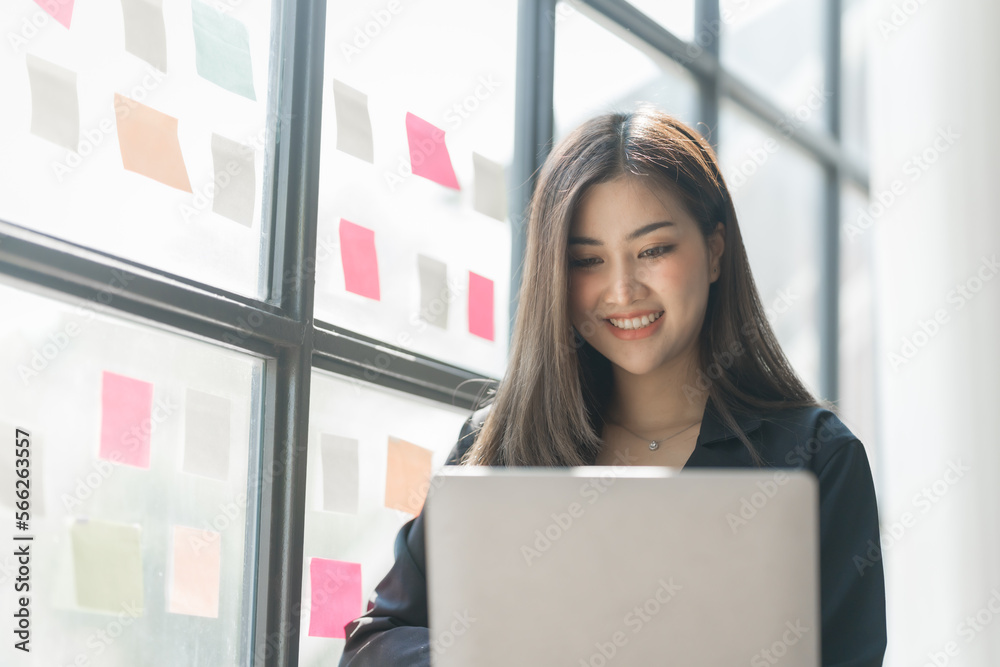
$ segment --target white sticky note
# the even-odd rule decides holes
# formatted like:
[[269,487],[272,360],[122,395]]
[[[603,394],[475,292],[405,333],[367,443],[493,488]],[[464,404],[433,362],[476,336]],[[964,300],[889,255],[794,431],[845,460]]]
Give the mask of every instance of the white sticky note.
[[256,194],[255,152],[252,147],[213,133],[211,142],[215,177],[215,185],[213,199],[213,211],[223,216],[248,227],[252,226]]
[[79,144],[79,109],[76,73],[30,54],[25,54],[31,90],[32,106],[31,132],[36,135],[75,152]]
[[506,219],[507,213],[507,185],[503,166],[473,151],[474,181],[474,209],[479,212],[502,221]]
[[321,453],[323,476],[323,511],[357,514],[358,509],[359,487],[358,440],[330,434],[321,434]]
[[167,71],[166,35],[163,15],[162,0],[122,0],[125,41],[125,47],[127,51],[147,62],[163,72]]
[[185,472],[222,480],[229,480],[230,429],[230,415],[231,409],[229,399],[188,388],[185,399],[185,436],[182,469]]
[[337,131],[336,148],[370,163],[374,162],[372,127],[365,94],[335,79],[333,84]]
[[418,253],[417,258],[419,282],[420,286],[420,307],[419,314],[420,318],[443,329],[447,329],[449,303],[456,297],[452,294],[447,281],[447,268],[444,262]]

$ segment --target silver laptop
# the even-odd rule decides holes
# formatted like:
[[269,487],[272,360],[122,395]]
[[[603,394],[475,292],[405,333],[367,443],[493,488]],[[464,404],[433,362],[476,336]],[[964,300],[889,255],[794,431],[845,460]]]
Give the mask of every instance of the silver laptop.
[[798,470],[694,469],[643,466],[534,468],[444,466],[433,476],[424,510],[431,658],[432,667],[595,667],[671,665],[788,665],[814,667],[820,666],[818,483],[813,473]]

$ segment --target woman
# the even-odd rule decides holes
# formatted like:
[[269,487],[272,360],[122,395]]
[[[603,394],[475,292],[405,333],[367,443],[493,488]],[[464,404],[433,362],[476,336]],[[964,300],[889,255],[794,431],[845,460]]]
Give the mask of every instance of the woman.
[[[784,355],[765,316],[744,249],[734,207],[710,146],[694,130],[646,105],[631,113],[608,113],[586,122],[557,144],[542,167],[530,207],[524,271],[507,372],[485,406],[466,421],[449,464],[513,466],[586,466],[629,460],[638,466],[799,468],[813,471],[819,481],[822,665],[881,666],[886,644],[885,599],[875,488],[864,447],[835,414],[830,404],[816,400],[800,381]],[[396,563],[378,586],[365,614],[345,627],[347,638],[340,665],[429,665],[423,512],[400,529],[395,545]]]

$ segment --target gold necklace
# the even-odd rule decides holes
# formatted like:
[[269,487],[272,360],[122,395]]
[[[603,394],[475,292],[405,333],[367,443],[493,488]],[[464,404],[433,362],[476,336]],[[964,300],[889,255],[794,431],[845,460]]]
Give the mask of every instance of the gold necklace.
[[631,434],[649,443],[649,448],[652,452],[659,448],[659,444],[674,437],[700,423],[699,421],[693,423],[684,429],[668,437],[658,440],[651,440],[643,437],[635,433],[621,424],[607,419],[605,421],[618,426],[622,428]]

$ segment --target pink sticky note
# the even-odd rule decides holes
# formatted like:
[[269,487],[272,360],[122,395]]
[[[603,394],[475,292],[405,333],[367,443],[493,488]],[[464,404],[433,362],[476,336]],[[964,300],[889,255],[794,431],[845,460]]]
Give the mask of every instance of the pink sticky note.
[[153,384],[110,372],[104,371],[102,377],[102,421],[99,454],[101,458],[142,468],[149,469],[152,400],[153,394]]
[[314,557],[310,559],[311,601],[310,612],[309,637],[346,638],[344,626],[361,615],[362,596],[361,591],[361,563],[348,562]]
[[70,26],[71,18],[74,5],[74,0],[35,0],[36,4],[43,8],[48,14],[54,18],[68,29]]
[[494,321],[493,312],[494,308],[493,281],[470,271],[469,276],[468,308],[469,328],[470,333],[480,336],[488,340],[494,340]]
[[171,580],[168,595],[168,611],[172,613],[217,618],[219,609],[220,569],[221,559],[221,534],[210,530],[203,530],[182,526],[174,526]]
[[374,231],[341,218],[339,233],[346,290],[376,300],[380,300],[380,293],[377,257],[374,240]]
[[450,188],[460,190],[451,162],[445,142],[445,135],[444,131],[407,111],[406,124],[412,173],[422,176]]

